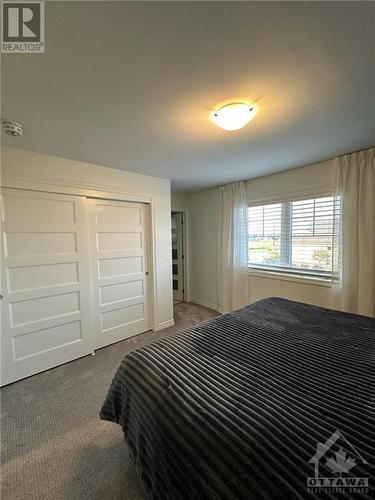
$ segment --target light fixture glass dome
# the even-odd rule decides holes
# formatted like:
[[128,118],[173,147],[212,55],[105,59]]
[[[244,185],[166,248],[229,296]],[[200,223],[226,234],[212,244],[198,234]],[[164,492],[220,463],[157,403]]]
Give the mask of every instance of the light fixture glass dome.
[[225,105],[211,113],[211,120],[218,126],[225,130],[230,131],[236,130],[241,128],[245,126],[256,114],[256,110],[255,106],[247,103],[241,103],[238,102]]

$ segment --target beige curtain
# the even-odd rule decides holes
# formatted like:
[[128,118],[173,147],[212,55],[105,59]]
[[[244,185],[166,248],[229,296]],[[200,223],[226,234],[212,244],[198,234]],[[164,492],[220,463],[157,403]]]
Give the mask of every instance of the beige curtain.
[[217,302],[221,312],[224,313],[243,307],[249,303],[248,284],[248,242],[247,203],[245,183],[241,181],[219,188],[219,213],[218,254],[217,277]]
[[350,154],[336,159],[336,191],[337,197],[340,201],[340,216],[336,228],[336,234],[340,233],[336,238],[339,250],[337,261],[338,271],[336,275],[337,281],[333,288],[334,298],[334,306],[345,311],[371,316],[375,316],[375,148]]

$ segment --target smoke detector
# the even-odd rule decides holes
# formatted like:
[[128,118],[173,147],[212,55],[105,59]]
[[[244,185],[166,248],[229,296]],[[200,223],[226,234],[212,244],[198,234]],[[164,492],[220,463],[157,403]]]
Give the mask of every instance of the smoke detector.
[[14,121],[9,121],[3,120],[2,123],[2,129],[5,134],[12,136],[22,136],[23,134],[23,128],[22,124],[19,123]]

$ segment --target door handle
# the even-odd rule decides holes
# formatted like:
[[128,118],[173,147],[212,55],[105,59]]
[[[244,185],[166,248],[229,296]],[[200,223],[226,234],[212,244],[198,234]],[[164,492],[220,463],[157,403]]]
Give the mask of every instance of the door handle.
[[3,298],[3,295],[1,293],[0,295],[0,300],[4,299]]
[[147,272],[145,272],[145,275],[148,276],[150,274],[147,270]]

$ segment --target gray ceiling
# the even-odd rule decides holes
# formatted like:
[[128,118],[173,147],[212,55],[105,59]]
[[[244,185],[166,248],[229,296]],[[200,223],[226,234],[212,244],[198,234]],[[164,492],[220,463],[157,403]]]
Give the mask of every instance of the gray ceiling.
[[[25,132],[22,138],[4,138],[7,145],[34,151],[172,179],[172,189],[176,191],[199,190],[239,179],[259,176],[315,162],[375,144],[375,57],[374,22],[375,2],[82,2],[46,2],[46,53],[38,55],[2,55],[2,117],[19,121],[24,124]],[[229,98],[242,98],[258,103],[259,112],[254,121],[238,132],[225,132],[215,127],[207,118],[214,104]]]

